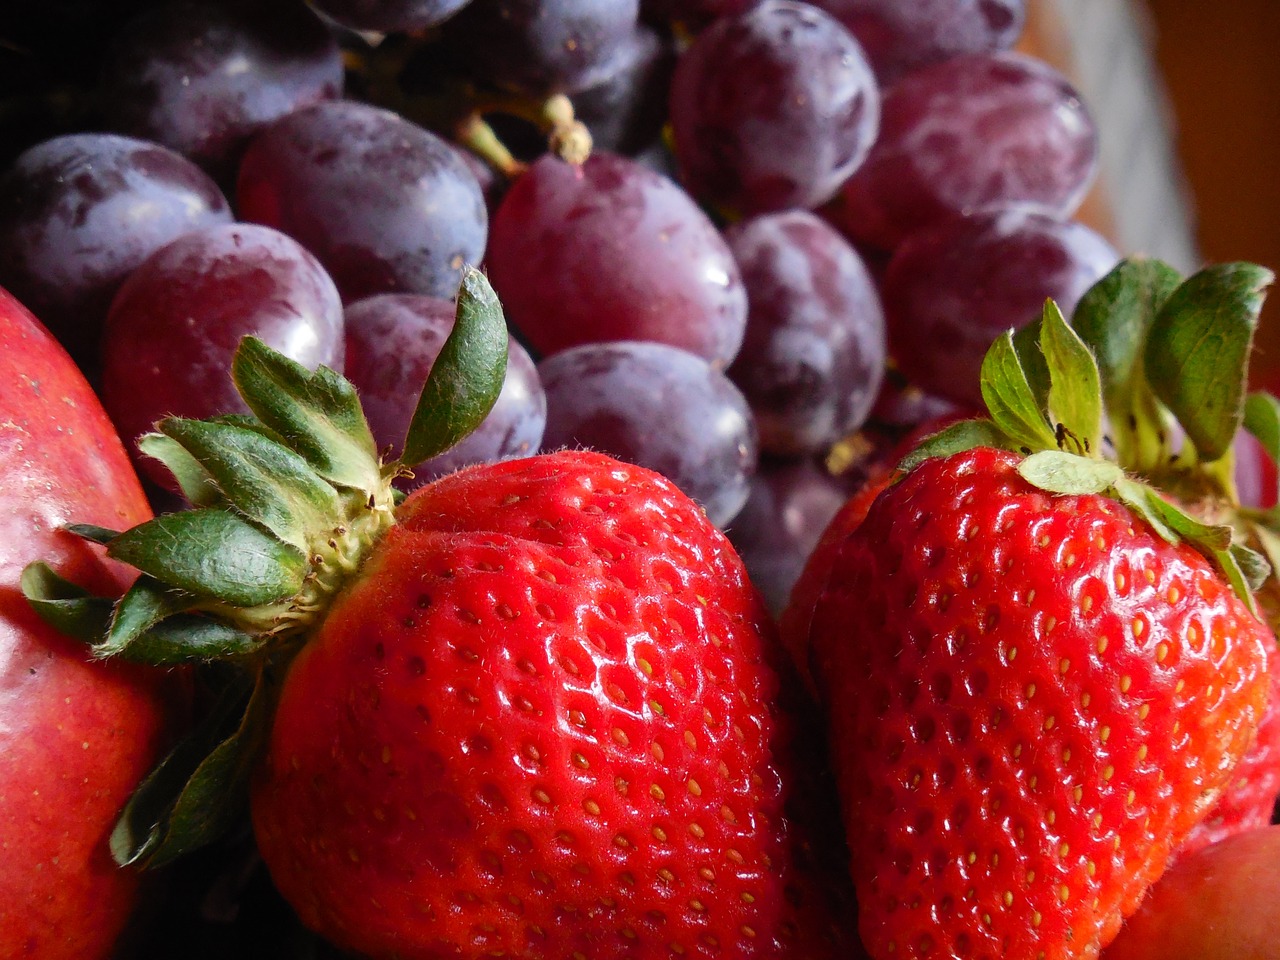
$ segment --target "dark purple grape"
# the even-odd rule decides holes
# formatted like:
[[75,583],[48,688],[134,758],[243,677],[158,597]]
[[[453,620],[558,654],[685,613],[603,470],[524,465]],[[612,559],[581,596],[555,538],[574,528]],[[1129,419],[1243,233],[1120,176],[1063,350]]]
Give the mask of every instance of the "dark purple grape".
[[237,196],[241,217],[287,232],[314,253],[330,272],[346,303],[381,292],[407,292],[447,298],[456,294],[464,265],[478,263],[486,248],[487,214],[480,185],[452,145],[389,111],[347,100],[306,107],[269,126],[253,139],[241,165]]
[[670,113],[676,153],[684,180],[694,195],[716,206],[747,214],[795,207],[810,208],[827,202],[863,161],[876,138],[881,98],[870,68],[855,38],[831,16],[813,7],[788,0],[769,0],[744,14],[719,20],[702,33],[681,57],[671,85]]
[[636,29],[621,46],[607,77],[593,86],[569,92],[577,118],[587,125],[596,148],[630,155],[657,141],[666,116],[669,88],[676,61],[674,45],[650,28],[642,26]]
[[[382,294],[350,305],[345,309],[346,335],[345,375],[355,384],[378,446],[398,456],[422,388],[454,322],[455,306],[452,302],[412,294]],[[471,464],[527,456],[537,452],[546,422],[546,399],[533,362],[523,347],[513,341],[509,346],[506,379],[494,407],[478,429],[448,451],[414,467],[415,478],[404,485],[407,490]]]
[[103,323],[112,297],[130,272],[151,253],[191,230],[232,221],[229,205],[212,180],[189,160],[159,145],[110,134],[72,134],[50,140],[24,151],[0,180],[0,282],[36,314],[85,367],[94,368]]
[[[242,336],[251,334],[309,368],[324,364],[341,371],[344,351],[342,310],[336,287],[315,258],[292,239],[270,228],[249,224],[229,224],[190,232],[153,254],[125,281],[112,305],[104,333],[102,400],[127,445],[165,415],[201,418],[246,410],[230,379],[230,362]],[[164,471],[148,469],[158,480]]]
[[913,73],[891,88],[884,99],[880,136],[862,168],[849,180],[828,212],[832,220],[853,240],[891,251],[908,233],[950,217],[1018,205],[1061,219],[1072,214],[1097,172],[1097,131],[1077,92],[1064,77],[1043,62],[1019,54],[961,56]]
[[751,482],[748,499],[726,532],[744,562],[751,580],[763,596],[770,611],[776,616],[780,616],[809,556],[832,518],[849,497],[849,488],[844,480],[832,477],[810,460],[793,461],[761,461]]
[[101,95],[108,123],[122,132],[160,142],[193,159],[221,181],[230,179],[247,140],[260,128],[301,107],[342,96],[343,66],[338,46],[323,22],[300,0],[213,2],[209,0],[182,0],[146,14],[126,26],[117,37],[104,65]]
[[860,41],[882,85],[889,85],[912,70],[963,54],[996,52],[1011,47],[1021,34],[1026,19],[1026,0],[808,0],[839,19]]
[[874,284],[858,253],[834,229],[806,210],[757,216],[732,227],[725,236],[741,270],[750,308],[743,348],[728,373],[743,392],[756,416],[762,451],[783,456],[818,453],[862,424],[873,404],[883,376],[886,353],[884,316]]
[[471,0],[465,9],[444,26],[444,39],[452,60],[478,81],[534,95],[587,88],[606,79],[620,50],[633,33],[638,17],[639,0]]
[[1053,298],[1068,318],[1082,294],[1116,264],[1119,255],[1102,237],[1080,223],[1063,223],[1041,215],[1015,210],[952,221],[913,235],[901,245],[892,260],[882,289],[893,356],[907,377],[925,391],[944,396],[971,408],[980,408],[979,372],[985,353],[995,338],[1010,328],[1021,328],[1041,315],[1046,298]]
[[536,351],[546,355],[581,343],[620,340],[652,340],[684,348],[723,368],[732,360],[741,345],[747,308],[739,271],[723,238],[696,204],[672,181],[632,161],[608,153],[596,153],[580,168],[548,155],[535,162],[511,187],[495,215],[487,259],[491,278],[509,318]]
[[574,445],[592,448],[662,473],[702,504],[712,522],[722,527],[737,514],[747,497],[749,479],[756,467],[757,445],[753,419],[744,399],[732,382],[699,357],[666,344],[631,342],[585,344],[543,360],[538,369],[547,395],[547,426],[543,442],[545,450]]
[[687,27],[700,27],[719,17],[737,15],[759,4],[763,0],[641,0],[641,13],[648,21],[660,24],[681,24]]
[[440,24],[463,8],[471,0],[312,0],[315,7],[331,17],[338,23],[353,30],[386,32],[420,30]]

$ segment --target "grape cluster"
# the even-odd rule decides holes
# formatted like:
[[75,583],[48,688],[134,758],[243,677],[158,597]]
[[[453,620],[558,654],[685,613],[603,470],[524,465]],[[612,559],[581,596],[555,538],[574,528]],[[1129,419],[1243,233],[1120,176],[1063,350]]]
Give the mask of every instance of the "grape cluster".
[[729,530],[773,607],[781,606],[803,558],[859,473],[925,420],[962,414],[977,403],[977,366],[994,335],[1030,322],[1047,296],[1069,307],[1118,257],[1106,241],[1072,218],[1097,168],[1096,129],[1077,92],[1049,66],[1011,50],[1025,21],[1024,0],[184,0],[47,1],[50,24],[73,8],[84,30],[15,34],[30,57],[31,103],[4,115],[6,171],[0,184],[0,281],[43,317],[97,383],[122,434],[133,440],[161,416],[235,413],[226,362],[239,337],[255,333],[300,362],[343,369],[362,393],[379,443],[392,453],[452,321],[450,301],[466,264],[486,266],[513,331],[507,386],[484,427],[456,449],[418,467],[410,486],[468,464],[564,446],[592,446],[665,472]]

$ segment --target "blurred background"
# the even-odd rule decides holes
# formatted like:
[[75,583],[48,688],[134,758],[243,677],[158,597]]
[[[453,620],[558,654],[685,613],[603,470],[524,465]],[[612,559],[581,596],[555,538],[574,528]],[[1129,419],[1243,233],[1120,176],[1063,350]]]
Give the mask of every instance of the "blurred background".
[[[1246,259],[1280,269],[1280,39],[1280,2],[1269,0],[1032,0],[1030,22],[1023,44],[1027,50],[1054,62],[1078,83],[1101,123],[1103,171],[1084,217],[1125,251],[1159,256],[1185,269],[1201,262]],[[1273,293],[1260,328],[1255,374],[1274,391],[1280,384],[1280,304]]]

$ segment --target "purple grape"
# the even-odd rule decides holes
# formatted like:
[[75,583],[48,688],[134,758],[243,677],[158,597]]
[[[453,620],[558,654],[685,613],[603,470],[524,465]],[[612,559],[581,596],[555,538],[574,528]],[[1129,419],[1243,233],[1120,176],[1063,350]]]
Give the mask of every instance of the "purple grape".
[[440,24],[463,8],[471,0],[312,0],[314,6],[340,24],[353,30],[386,32],[422,30]]
[[109,125],[125,133],[157,141],[193,159],[220,180],[230,179],[248,138],[260,128],[301,107],[342,96],[343,66],[338,46],[323,22],[300,0],[270,2],[183,0],[148,13],[127,25],[118,36],[104,65],[102,97]]
[[[246,410],[229,376],[231,359],[242,337],[251,334],[309,368],[324,364],[341,371],[344,351],[342,309],[336,288],[315,257],[290,238],[274,230],[251,224],[228,224],[191,232],[151,255],[126,281],[113,302],[104,333],[102,400],[127,445],[165,415],[201,418]],[[144,458],[149,473],[159,480],[164,472]]]
[[[345,374],[356,386],[378,446],[398,456],[421,390],[454,322],[455,306],[452,302],[412,294],[382,294],[350,305],[345,309],[346,335]],[[513,341],[509,347],[506,380],[494,407],[476,431],[446,452],[414,467],[415,478],[403,485],[409,490],[468,465],[530,455],[538,451],[546,421],[546,399],[533,362],[525,350]]]
[[938,394],[971,408],[980,408],[979,372],[984,355],[995,338],[1010,328],[1020,328],[1041,315],[1046,298],[1053,298],[1068,318],[1082,294],[1116,264],[1119,255],[1102,237],[1080,223],[1065,223],[1019,209],[956,220],[915,234],[901,245],[891,261],[882,289],[893,356],[909,379],[927,392]]
[[476,80],[536,96],[589,87],[607,78],[620,49],[633,34],[638,18],[638,0],[472,0],[463,11],[444,26],[444,38],[452,59]]
[[1026,17],[1026,0],[862,0],[808,0],[841,21],[860,41],[881,83],[887,86],[912,70],[963,54],[996,52],[1011,47],[1020,36]]
[[1097,169],[1097,131],[1076,90],[1049,65],[1016,53],[958,57],[913,73],[891,88],[885,96],[880,135],[865,164],[845,185],[828,215],[853,240],[891,251],[908,233],[950,217],[1019,205],[1064,219],[1078,207]]
[[725,236],[742,271],[749,307],[744,345],[728,374],[744,393],[756,417],[762,450],[772,454],[792,456],[821,452],[840,437],[858,428],[867,417],[881,384],[886,352],[884,316],[874,284],[859,255],[833,228],[806,210],[763,215],[737,224]]
[[691,353],[662,343],[631,342],[585,344],[543,360],[538,369],[547,395],[547,426],[543,442],[546,450],[567,446],[589,447],[664,474],[703,506],[712,522],[722,527],[736,515],[747,498],[749,479],[756,467],[757,445],[753,419],[743,396],[724,375]]
[[641,13],[647,20],[661,24],[669,24],[678,23],[686,26],[699,27],[719,17],[737,15],[759,4],[763,0],[641,0]]
[[716,206],[747,214],[795,207],[810,208],[827,202],[863,161],[875,140],[880,110],[879,91],[861,48],[849,32],[823,10],[789,0],[769,0],[748,12],[714,22],[681,57],[672,82],[670,109],[675,148],[684,181],[695,196]]
[[95,368],[101,329],[112,298],[129,273],[154,251],[193,229],[231,222],[232,216],[226,200],[209,177],[189,160],[159,145],[110,134],[72,134],[46,141],[23,152],[0,180],[0,283],[28,306],[87,369]]
[[538,160],[512,185],[495,215],[487,259],[491,277],[509,318],[535,350],[546,355],[581,343],[620,340],[652,340],[684,348],[723,368],[732,360],[741,345],[747,310],[740,274],[726,243],[698,206],[674,182],[625,158],[598,151],[580,168],[548,155]]
[[843,479],[832,477],[811,461],[762,461],[751,481],[748,499],[726,532],[743,561],[754,585],[760,590],[771,613],[779,617],[809,557],[829,523],[850,495],[847,484]]
[[590,129],[595,148],[627,154],[635,153],[657,140],[666,117],[668,94],[676,60],[674,46],[649,27],[640,26],[620,46],[607,78],[593,86],[570,92],[576,115]]
[[407,292],[447,298],[456,294],[464,265],[478,263],[485,250],[487,214],[480,184],[450,144],[391,112],[353,101],[321,103],[298,111],[271,125],[253,139],[241,165],[237,196],[242,218],[277,228],[303,243],[326,267],[347,302],[382,292]]

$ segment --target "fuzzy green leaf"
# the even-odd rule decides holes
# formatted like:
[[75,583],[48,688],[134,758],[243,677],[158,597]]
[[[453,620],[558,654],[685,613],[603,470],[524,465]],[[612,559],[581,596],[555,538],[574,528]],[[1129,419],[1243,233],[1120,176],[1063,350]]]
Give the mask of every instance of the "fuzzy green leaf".
[[1100,494],[1124,476],[1122,469],[1112,462],[1054,450],[1035,453],[1020,462],[1017,469],[1020,475],[1035,486],[1049,492],[1067,495]]
[[1041,348],[1050,372],[1048,407],[1050,421],[1061,427],[1067,441],[1081,453],[1096,455],[1101,446],[1102,426],[1102,400],[1098,367],[1090,350],[1078,335],[1067,323],[1056,304],[1050,300],[1045,304],[1041,327]]
[[1049,407],[1049,394],[1051,383],[1050,371],[1041,345],[1042,327],[1042,317],[1037,317],[1025,326],[1016,330],[1013,334],[1012,340],[1015,351],[1032,392],[1038,409],[1047,411]]
[[401,462],[411,466],[444,452],[473,431],[487,416],[501,391],[505,376],[509,344],[509,336],[498,298],[482,273],[469,267],[464,274],[458,297],[454,326],[432,368],[422,392],[405,440]]
[[988,419],[971,419],[957,422],[926,438],[902,459],[897,468],[907,472],[927,459],[938,457],[944,457],[981,446],[1012,450],[1014,443]]
[[216,509],[203,509],[163,515],[118,535],[108,546],[109,556],[130,564],[161,582],[197,595],[217,599],[234,606],[251,607],[287,597],[300,590],[307,567],[303,555],[228,512]]
[[327,529],[342,513],[342,505],[334,487],[320,478],[307,461],[280,444],[253,430],[232,424],[173,418],[160,423],[160,430],[189,451],[214,480],[228,502],[245,516],[261,525],[304,554],[309,550],[309,537]]
[[1030,451],[1057,448],[1056,437],[1047,422],[1044,411],[1038,403],[1014,347],[1011,332],[1006,332],[994,342],[984,358],[981,373],[981,391],[992,420],[999,429],[1018,445]]
[[131,642],[121,655],[125,659],[154,665],[208,662],[223,659],[242,657],[259,652],[269,641],[269,637],[250,634],[225,622],[196,613],[180,613],[159,621]]
[[136,445],[143,454],[162,463],[176,481],[184,497],[195,507],[221,506],[224,502],[221,494],[210,475],[189,452],[173,439],[160,433],[148,433],[139,438]]
[[1260,391],[1249,394],[1246,400],[1244,414],[1244,426],[1261,444],[1267,456],[1275,463],[1280,464],[1280,400],[1266,392]]
[[96,657],[108,657],[123,654],[135,640],[166,617],[190,608],[196,600],[191,594],[169,588],[154,578],[144,575],[138,578],[116,606],[105,640],[93,648]]
[[[240,739],[254,710],[254,701],[262,698],[262,682],[241,676],[233,679],[223,690],[216,705],[193,732],[178,744],[137,787],[124,808],[110,837],[110,848],[115,861],[122,866],[135,865],[158,866],[180,853],[216,838],[216,834],[180,829],[177,837],[171,839],[174,818],[186,791],[219,746]],[[204,814],[207,822],[223,823],[228,811],[238,813],[242,803],[232,790],[219,791],[208,789],[212,784],[206,781],[198,792],[211,807]],[[223,779],[224,786],[237,786]]]
[[280,436],[324,478],[336,484],[373,495],[380,487],[380,470],[376,447],[352,384],[333,370],[323,366],[312,372],[253,337],[243,338],[232,362],[232,377],[246,404],[269,429]]
[[1236,263],[1206,268],[1188,279],[1168,298],[1152,324],[1145,351],[1146,371],[1153,389],[1182,425],[1203,462],[1215,461],[1225,454],[1242,422],[1248,357],[1265,292],[1274,274],[1253,264]]
[[1241,544],[1233,542],[1229,549],[1231,554],[1235,559],[1242,572],[1250,591],[1258,591],[1272,574],[1272,566],[1267,557]]
[[1120,461],[1139,471],[1148,471],[1163,464],[1168,457],[1165,415],[1145,378],[1144,354],[1148,332],[1158,311],[1182,280],[1175,268],[1157,260],[1126,259],[1085,293],[1073,314],[1072,325],[1096,359],[1112,438]]
[[40,618],[61,633],[89,643],[99,643],[105,634],[112,612],[112,601],[106,598],[94,596],[82,587],[58,575],[44,562],[38,561],[25,566],[20,577],[20,586],[25,598]]

